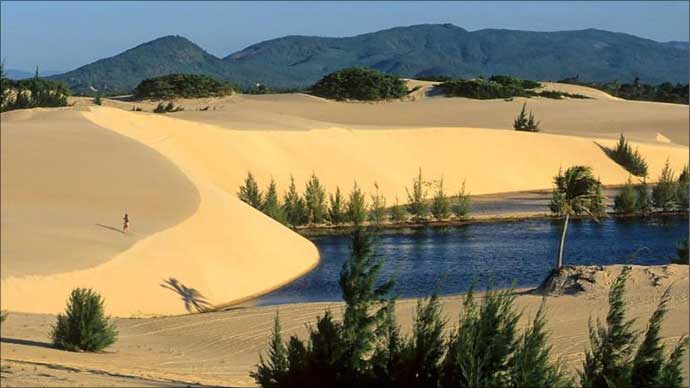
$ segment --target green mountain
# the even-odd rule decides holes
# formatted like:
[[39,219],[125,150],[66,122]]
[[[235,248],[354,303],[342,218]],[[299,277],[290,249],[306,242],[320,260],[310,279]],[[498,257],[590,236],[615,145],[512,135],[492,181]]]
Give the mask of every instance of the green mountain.
[[113,57],[102,59],[74,70],[50,78],[65,82],[74,93],[81,93],[94,94],[96,90],[107,94],[119,92],[128,93],[144,79],[156,76],[174,73],[184,73],[208,75],[217,78],[225,78],[227,65],[220,59],[208,53],[198,46],[184,37],[176,36],[166,36],[137,46]]
[[451,24],[431,24],[401,27],[345,38],[290,36],[258,43],[221,59],[214,57],[183,37],[164,37],[134,48],[116,56],[98,61],[53,78],[65,81],[74,92],[87,92],[93,87],[107,91],[129,91],[144,78],[171,73],[191,73],[211,75],[244,86],[262,83],[274,88],[303,87],[311,85],[325,74],[347,67],[361,66],[407,77],[446,75],[454,77],[473,77],[479,75],[508,74],[528,79],[555,80],[578,75],[581,82],[618,80],[630,83],[636,76],[644,83],[688,82],[688,59],[687,42],[672,42],[662,43],[625,34],[592,29],[575,31],[541,32],[489,29],[471,32]]

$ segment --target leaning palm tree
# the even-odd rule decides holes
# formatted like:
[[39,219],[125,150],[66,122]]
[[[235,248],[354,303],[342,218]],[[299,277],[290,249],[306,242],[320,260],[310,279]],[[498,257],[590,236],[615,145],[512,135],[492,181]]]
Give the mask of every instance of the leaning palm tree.
[[601,193],[601,184],[599,180],[594,177],[590,167],[577,165],[567,169],[564,174],[560,169],[558,174],[554,179],[554,188],[550,205],[550,209],[554,213],[565,216],[564,221],[556,266],[557,270],[561,268],[563,264],[563,252],[569,219],[571,215],[587,214],[597,220],[596,215],[605,214],[604,196]]

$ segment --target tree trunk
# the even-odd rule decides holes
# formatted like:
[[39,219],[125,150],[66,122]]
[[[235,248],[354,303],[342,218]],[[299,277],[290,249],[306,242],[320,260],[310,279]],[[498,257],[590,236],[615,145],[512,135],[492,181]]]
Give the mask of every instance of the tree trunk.
[[566,214],[562,231],[562,234],[560,242],[558,258],[557,259],[556,269],[560,269],[563,265],[563,256],[564,246],[566,235],[569,219],[569,214]]

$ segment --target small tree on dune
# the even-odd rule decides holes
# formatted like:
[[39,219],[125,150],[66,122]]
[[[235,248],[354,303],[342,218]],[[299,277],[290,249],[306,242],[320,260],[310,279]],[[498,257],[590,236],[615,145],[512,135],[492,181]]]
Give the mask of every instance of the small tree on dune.
[[377,225],[382,223],[385,219],[386,200],[381,194],[377,183],[374,183],[375,193],[371,195],[371,205],[369,211],[369,221],[370,221]]
[[443,185],[443,177],[437,182],[437,189],[431,203],[431,212],[434,217],[435,218],[440,221],[446,219],[450,216],[450,202],[444,190]]
[[257,183],[252,173],[248,172],[243,185],[239,188],[238,196],[242,201],[257,209],[261,209],[263,201],[262,200],[262,195],[260,191]]
[[459,191],[455,202],[452,207],[453,212],[458,219],[462,219],[466,217],[469,213],[471,209],[471,199],[466,189],[466,183],[467,182],[463,181],[460,191]]
[[654,207],[663,211],[669,211],[673,209],[676,201],[676,183],[674,177],[674,173],[670,166],[668,158],[661,173],[656,186],[655,185],[652,191],[652,202]]
[[586,166],[574,166],[567,169],[564,174],[561,170],[558,175],[554,178],[554,188],[550,208],[553,213],[565,216],[556,265],[557,270],[561,268],[563,264],[563,252],[569,219],[571,215],[586,214],[595,217],[603,211],[603,197],[601,194],[601,182],[593,176],[591,168]]
[[308,223],[319,224],[324,222],[326,213],[325,196],[325,190],[314,173],[312,173],[310,180],[307,182],[305,191],[304,198],[308,212]]
[[630,178],[629,178],[626,184],[622,188],[620,193],[615,197],[614,202],[614,210],[619,213],[630,214],[634,213],[637,209],[637,193],[634,187]]
[[622,166],[633,175],[640,177],[645,177],[647,174],[647,163],[636,148],[634,151],[621,132],[619,140],[615,147],[612,149],[607,149],[607,153],[614,161]]
[[294,227],[306,224],[308,218],[306,206],[303,200],[297,191],[293,176],[291,174],[290,179],[290,185],[287,193],[285,194],[283,204],[283,212],[289,225]]
[[526,103],[525,101],[519,114],[515,119],[513,124],[513,128],[518,131],[539,132],[539,126],[540,122],[535,120],[534,114],[530,111],[529,115],[527,115],[526,110]]
[[346,217],[345,206],[339,187],[336,187],[335,195],[331,194],[330,197],[330,204],[328,210],[328,219],[330,223],[337,226],[341,224],[346,221]]
[[269,342],[268,359],[264,360],[263,355],[260,355],[260,359],[256,371],[250,372],[250,376],[256,380],[262,387],[281,387],[281,383],[283,383],[288,370],[288,357],[287,350],[283,342],[278,312],[276,312],[273,328]]
[[683,211],[688,211],[689,205],[689,192],[690,178],[688,169],[688,165],[685,165],[683,169],[678,178],[677,184],[677,188],[676,199],[678,210]]
[[391,220],[394,222],[402,222],[406,220],[406,217],[405,210],[404,206],[399,204],[399,201],[397,197],[396,198],[395,205],[391,207]]
[[642,182],[635,186],[637,196],[636,203],[636,211],[639,213],[646,214],[650,212],[652,208],[652,202],[649,191],[649,188],[645,180],[643,178]]
[[51,337],[55,346],[59,349],[74,351],[99,351],[109,346],[115,342],[118,333],[115,327],[105,315],[104,310],[104,302],[101,296],[92,290],[83,288],[76,288],[71,293],[64,314],[58,314],[56,323],[52,328]]
[[353,188],[349,196],[349,200],[347,206],[347,216],[349,221],[356,225],[360,225],[366,220],[367,212],[366,200],[363,193],[356,182],[354,182]]
[[272,177],[269,185],[266,190],[261,209],[265,214],[279,222],[283,223],[285,222],[285,218],[282,207],[279,200],[277,192],[276,183]]
[[408,200],[407,210],[412,215],[414,222],[421,222],[425,220],[428,213],[428,207],[426,201],[427,192],[425,187],[425,183],[422,178],[422,171],[420,167],[417,177],[413,179],[412,187],[412,191],[407,190]]

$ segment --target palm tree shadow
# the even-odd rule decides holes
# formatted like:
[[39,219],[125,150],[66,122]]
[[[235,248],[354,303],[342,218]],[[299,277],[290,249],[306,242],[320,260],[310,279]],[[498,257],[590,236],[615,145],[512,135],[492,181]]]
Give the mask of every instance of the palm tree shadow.
[[192,312],[193,309],[200,313],[209,312],[213,310],[211,305],[199,291],[193,288],[189,288],[181,283],[176,279],[171,277],[159,285],[164,288],[171,290],[177,293],[182,299],[184,301],[185,307],[188,312]]
[[94,225],[107,229],[118,232],[122,234],[124,234],[125,233],[121,230],[117,228],[110,226],[97,223],[97,224]]

